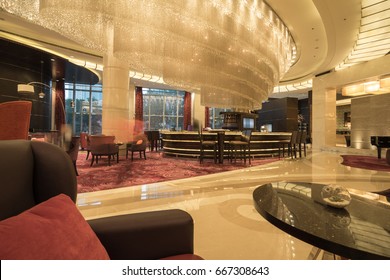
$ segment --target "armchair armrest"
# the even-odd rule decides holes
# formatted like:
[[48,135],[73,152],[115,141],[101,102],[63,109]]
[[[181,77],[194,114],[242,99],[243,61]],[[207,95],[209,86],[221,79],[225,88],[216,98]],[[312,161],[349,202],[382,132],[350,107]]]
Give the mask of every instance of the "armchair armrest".
[[88,222],[106,249],[111,259],[136,259],[140,260],[147,259],[158,259],[170,256],[184,254],[193,254],[193,219],[187,212],[176,209],[171,210],[167,210],[130,214],[89,220]]

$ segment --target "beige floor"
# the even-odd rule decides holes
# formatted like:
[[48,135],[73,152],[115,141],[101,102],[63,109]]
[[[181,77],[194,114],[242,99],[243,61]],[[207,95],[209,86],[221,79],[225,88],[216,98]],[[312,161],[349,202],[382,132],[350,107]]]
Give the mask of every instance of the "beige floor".
[[273,163],[256,167],[251,167],[241,170],[154,184],[121,188],[114,190],[79,194],[78,199],[78,205],[84,217],[88,219],[92,218],[152,210],[178,208],[188,211],[193,217],[195,222],[195,252],[206,259],[239,259],[243,260],[256,259],[279,260],[297,259],[302,260],[308,257],[312,246],[292,237],[278,229],[262,218],[253,207],[252,193],[255,188],[261,184],[275,181],[302,181],[326,183],[335,183],[358,190],[377,191],[390,188],[390,178],[389,173],[372,171],[347,167],[339,163],[343,160],[338,152],[309,152],[306,158],[298,159],[286,159]]

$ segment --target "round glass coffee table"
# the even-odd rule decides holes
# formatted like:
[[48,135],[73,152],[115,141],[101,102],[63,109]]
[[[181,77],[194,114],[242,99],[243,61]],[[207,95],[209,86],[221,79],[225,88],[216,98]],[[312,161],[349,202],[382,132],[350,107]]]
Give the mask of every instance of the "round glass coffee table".
[[390,204],[386,197],[372,193],[348,189],[351,196],[350,204],[343,208],[337,208],[324,204],[321,195],[322,188],[328,185],[303,182],[276,182],[258,186],[253,193],[254,205],[257,211],[268,221],[285,232],[316,247],[347,259],[390,259]]

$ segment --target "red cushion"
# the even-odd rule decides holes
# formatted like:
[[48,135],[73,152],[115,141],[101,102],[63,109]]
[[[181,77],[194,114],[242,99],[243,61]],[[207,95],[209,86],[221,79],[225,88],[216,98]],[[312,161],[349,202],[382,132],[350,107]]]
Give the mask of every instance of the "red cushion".
[[7,219],[0,222],[0,259],[39,259],[47,260],[52,259],[67,260],[86,259],[90,260],[95,259],[109,259],[107,252],[100,242],[98,238],[80,213],[76,206],[68,196],[61,194],[46,201],[16,216]]

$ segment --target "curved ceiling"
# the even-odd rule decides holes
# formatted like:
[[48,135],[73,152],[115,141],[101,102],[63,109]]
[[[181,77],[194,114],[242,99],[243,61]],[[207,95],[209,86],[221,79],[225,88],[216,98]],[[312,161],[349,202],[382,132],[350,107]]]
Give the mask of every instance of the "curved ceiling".
[[356,41],[359,30],[361,17],[361,0],[351,0],[347,1],[333,0],[303,0],[297,1],[269,0],[267,1],[286,24],[296,42],[299,58],[297,62],[282,79],[281,84],[302,82],[315,76],[333,69],[348,56]]
[[[296,1],[274,0],[267,0],[267,2],[281,18],[290,30],[297,46],[298,52],[298,60],[285,75],[280,82],[280,85],[296,83],[300,83],[326,72],[333,71],[336,66],[343,62],[352,50],[357,40],[362,17],[362,0],[356,0],[341,1],[337,0],[302,0]],[[102,62],[102,55],[81,46],[58,34],[15,17],[3,11],[0,11],[0,36],[4,37],[8,36],[8,39],[22,38],[24,43],[39,48],[52,50],[65,56],[98,64]]]

